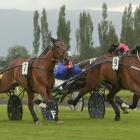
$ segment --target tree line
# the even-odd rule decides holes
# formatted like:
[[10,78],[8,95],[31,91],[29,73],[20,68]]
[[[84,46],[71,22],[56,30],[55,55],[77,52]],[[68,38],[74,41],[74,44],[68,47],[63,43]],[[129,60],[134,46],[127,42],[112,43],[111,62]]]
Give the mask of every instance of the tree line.
[[[125,43],[131,48],[135,47],[136,45],[140,44],[140,5],[137,6],[133,14],[132,10],[132,6],[131,2],[128,6],[125,7],[122,18],[121,34],[117,36],[114,25],[108,18],[108,12],[106,3],[103,3],[102,8],[102,18],[100,22],[99,24],[98,22],[98,28],[99,46],[95,46],[93,41],[94,21],[92,21],[90,13],[85,11],[81,12],[79,16],[79,28],[75,30],[76,46],[77,52],[74,56],[75,60],[79,61],[82,60],[102,55],[107,54],[107,51],[111,44],[119,44],[119,42],[121,42]],[[67,43],[69,47],[68,49],[70,49],[71,48],[70,43],[70,31],[71,33],[70,25],[70,21],[65,19],[65,11],[66,9],[64,4],[60,9],[59,14],[57,32],[57,37],[61,39],[66,43]],[[44,15],[42,12],[42,21],[45,20],[44,24],[41,24],[42,44],[46,44],[42,46],[48,47],[49,43],[49,38],[51,35],[51,30],[50,32],[48,28],[47,15],[45,9],[43,9]],[[44,32],[47,35],[43,35],[48,39],[47,43],[44,43],[43,36],[42,32],[43,32],[43,26],[45,26],[46,24],[46,32]],[[34,41],[36,41],[36,37],[35,36],[41,31],[38,31],[34,37]],[[36,47],[39,48],[38,44],[40,43],[36,43]],[[37,14],[35,10],[35,15]],[[36,27],[38,26],[40,25],[36,25]],[[35,51],[35,47],[34,45],[34,49]]]
[[[140,44],[140,5],[137,6],[133,14],[132,10],[132,6],[131,2],[128,6],[126,6],[122,16],[121,33],[120,35],[117,35],[115,29],[114,24],[108,18],[108,12],[106,3],[103,3],[102,8],[102,15],[101,20],[98,24],[98,28],[99,46],[95,46],[94,44],[93,37],[94,25],[94,21],[92,21],[90,13],[86,11],[81,12],[79,16],[79,28],[75,30],[76,46],[77,53],[74,56],[75,61],[79,61],[90,58],[106,54],[108,49],[112,43],[117,44],[120,42],[126,43],[130,48],[135,47],[135,45]],[[37,12],[37,9],[34,13],[33,20],[33,54],[29,55],[25,47],[21,46],[14,46],[14,47],[9,49],[7,58],[6,59],[7,62],[13,58],[21,56],[32,56],[36,57],[39,53],[39,50],[43,50],[47,47],[49,46],[50,42],[51,32],[49,28],[47,17],[47,13],[45,9],[43,9],[40,17],[38,10]],[[70,24],[70,20],[66,20],[66,12],[65,14],[66,9],[65,5],[64,5],[60,7],[58,20],[57,33],[57,38],[59,38],[63,40],[68,46],[68,50],[75,46],[70,46],[70,39],[71,41],[70,35],[71,29]],[[11,52],[12,48],[14,50],[13,52],[20,52],[16,54],[14,53],[11,57]],[[23,50],[24,47],[24,52]],[[16,51],[15,50],[16,47]]]

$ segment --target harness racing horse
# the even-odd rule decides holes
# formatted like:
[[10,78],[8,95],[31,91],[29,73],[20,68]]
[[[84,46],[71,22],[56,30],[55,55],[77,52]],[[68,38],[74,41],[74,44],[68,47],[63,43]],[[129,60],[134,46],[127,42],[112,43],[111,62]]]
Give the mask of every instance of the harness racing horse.
[[[134,93],[132,103],[133,104],[129,105],[125,103],[124,103],[122,99],[121,100],[119,96],[118,95],[115,99],[116,103],[120,105],[121,109],[125,112],[124,113],[126,112],[127,114],[127,110],[125,109],[135,109],[136,108],[138,103],[139,97],[136,93],[135,95]],[[118,46],[119,45],[112,44],[108,50],[108,51],[110,54],[118,56],[118,55],[122,55],[122,52],[119,51]],[[131,54],[135,55],[134,54],[138,56],[139,59],[138,53],[140,52],[140,46],[138,45],[134,48],[133,48],[129,51],[127,53]]]
[[[38,93],[40,94],[42,98],[44,103],[46,104],[47,108],[51,110],[51,106],[53,99],[52,93],[51,91],[53,87],[54,83],[54,70],[55,64],[59,61],[69,60],[68,59],[68,55],[63,43],[58,39],[56,40],[52,39],[53,46],[52,46],[48,49],[47,47],[40,56],[36,58],[18,58],[11,61],[7,68],[2,70],[0,73],[2,73],[0,83],[0,93],[4,93],[9,92],[19,85],[23,87],[27,92],[28,98],[28,105],[29,109],[34,121],[36,124],[40,124],[40,122],[34,110],[33,105],[34,93]],[[27,75],[22,75],[22,63],[25,62],[29,62],[29,66],[28,73]],[[54,119],[57,123],[61,123],[56,113],[54,113]]]
[[112,85],[112,88],[107,95],[107,98],[109,102],[112,106],[115,112],[115,119],[116,121],[120,120],[120,111],[118,107],[114,101],[114,97],[117,93],[119,91],[122,89],[124,89],[129,90],[133,92],[138,96],[140,96],[140,77],[139,79],[140,73],[140,61],[136,55],[132,55],[128,56],[122,56],[119,63],[119,69],[117,70],[113,70],[112,67],[113,56],[109,56],[101,57],[97,58],[94,63],[88,70],[86,74],[86,83],[84,87],[79,91],[80,93],[75,100],[69,100],[69,102],[67,103],[71,104],[76,105],[79,99],[87,93],[96,90],[100,82],[105,80],[106,81]]
[[[115,96],[115,101],[120,107],[124,114],[127,114],[128,113],[127,109],[134,109],[138,106],[137,105],[139,98],[139,96],[135,94],[133,96],[133,101],[131,105],[126,104],[119,96]],[[118,45],[113,44],[113,46],[112,44],[108,50],[109,54],[113,56],[118,56],[123,55],[122,52],[119,51],[118,46]],[[83,61],[77,64],[80,68],[85,69],[89,67],[90,65],[94,65],[94,63],[97,58],[93,58],[89,59],[85,61]],[[107,87],[107,88],[109,91],[112,90],[112,85],[109,85],[111,84],[106,82],[108,81],[102,81],[100,84],[105,87]],[[139,51],[140,51],[140,47],[138,46],[136,46],[136,48],[130,50],[128,53],[132,54],[136,54],[138,50]]]
[[[137,106],[139,99],[139,95],[135,94],[133,95],[132,104],[130,105],[126,105],[125,104],[126,108],[131,109],[135,109]],[[140,60],[139,54],[140,50],[140,46],[138,44],[135,48],[131,49],[130,54],[134,54],[138,56],[136,57]],[[120,103],[124,103],[122,102],[124,101],[120,102]]]

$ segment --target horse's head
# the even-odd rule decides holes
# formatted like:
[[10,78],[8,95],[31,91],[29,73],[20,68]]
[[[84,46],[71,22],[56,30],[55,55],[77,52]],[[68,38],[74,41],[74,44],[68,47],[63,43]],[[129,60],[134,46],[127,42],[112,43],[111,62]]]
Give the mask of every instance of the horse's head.
[[54,59],[59,60],[57,61],[63,62],[68,60],[68,55],[67,51],[66,46],[62,40],[60,39],[55,39],[51,38],[51,39],[53,46],[52,48],[53,52]]
[[118,49],[118,45],[114,44],[111,44],[110,48],[108,50],[109,54],[118,55],[119,51]]

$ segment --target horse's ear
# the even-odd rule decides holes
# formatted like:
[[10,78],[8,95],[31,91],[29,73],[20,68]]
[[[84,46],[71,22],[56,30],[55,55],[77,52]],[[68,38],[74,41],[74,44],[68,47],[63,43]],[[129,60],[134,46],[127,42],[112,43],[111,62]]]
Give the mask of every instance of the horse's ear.
[[57,40],[51,37],[51,41],[54,47],[56,40],[57,42]]

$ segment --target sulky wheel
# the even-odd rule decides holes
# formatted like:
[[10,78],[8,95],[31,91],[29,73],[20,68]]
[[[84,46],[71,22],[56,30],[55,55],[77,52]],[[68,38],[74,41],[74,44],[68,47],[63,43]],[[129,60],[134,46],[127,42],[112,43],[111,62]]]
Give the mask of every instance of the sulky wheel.
[[23,111],[22,103],[20,98],[16,95],[10,95],[10,97],[8,101],[7,110],[9,120],[21,120],[22,119]]
[[[71,105],[70,106],[71,110],[76,112],[81,111],[83,111],[84,104],[84,100],[83,97],[81,98],[80,99],[76,105],[75,106]],[[73,92],[71,95],[71,99],[73,99],[73,100],[78,96],[79,92]]]
[[58,116],[58,105],[56,100],[54,99],[53,98],[52,107],[51,105],[51,110],[46,108],[42,108],[42,113],[44,120],[48,121],[49,120],[53,120],[54,119],[53,116],[54,110]]
[[102,96],[103,95],[101,95],[97,92],[94,91],[91,95],[88,101],[88,110],[90,118],[96,119],[100,118],[98,119],[103,119],[105,114],[105,107],[104,100]]

